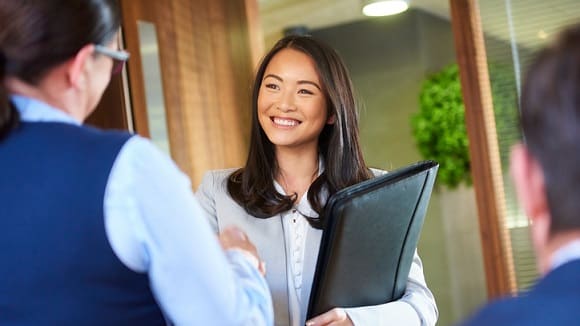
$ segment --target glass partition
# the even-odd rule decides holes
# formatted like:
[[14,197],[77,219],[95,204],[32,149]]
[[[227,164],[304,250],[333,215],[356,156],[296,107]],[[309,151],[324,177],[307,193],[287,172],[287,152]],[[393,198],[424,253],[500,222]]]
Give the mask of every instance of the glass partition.
[[170,146],[169,142],[166,118],[166,111],[164,103],[164,96],[159,56],[159,51],[156,31],[154,23],[142,21],[137,22],[140,44],[139,48],[142,62],[142,68],[144,79],[147,119],[149,130],[151,140],[162,150],[170,155]]
[[523,291],[533,284],[538,275],[532,246],[529,235],[528,220],[517,201],[509,174],[509,155],[510,147],[522,138],[517,121],[519,106],[519,98],[523,76],[530,62],[538,50],[549,42],[558,31],[565,26],[580,21],[580,6],[577,0],[555,0],[551,1],[537,0],[523,1],[501,0],[487,0],[478,2],[485,39],[497,132],[503,174],[506,209],[505,226],[509,233],[511,240],[517,286]]

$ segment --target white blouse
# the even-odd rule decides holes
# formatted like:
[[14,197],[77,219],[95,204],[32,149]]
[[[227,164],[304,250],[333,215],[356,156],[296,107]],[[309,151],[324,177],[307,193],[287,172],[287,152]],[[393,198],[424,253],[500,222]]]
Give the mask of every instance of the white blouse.
[[[305,192],[298,203],[290,210],[281,214],[284,231],[285,242],[287,245],[287,266],[289,302],[293,324],[298,325],[303,316],[300,316],[299,312],[306,313],[309,298],[302,298],[303,278],[304,273],[309,272],[313,273],[315,271],[304,271],[304,261],[307,231],[310,226],[305,216],[317,218],[318,214],[311,208],[307,198],[308,192]],[[274,181],[276,190],[282,194],[287,195],[281,185]],[[304,285],[310,287],[311,283]]]

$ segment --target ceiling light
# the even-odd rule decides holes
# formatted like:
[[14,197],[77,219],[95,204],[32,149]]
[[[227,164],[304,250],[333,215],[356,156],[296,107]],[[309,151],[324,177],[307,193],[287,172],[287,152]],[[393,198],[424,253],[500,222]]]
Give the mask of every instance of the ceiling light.
[[539,30],[537,34],[538,38],[542,39],[543,40],[547,39],[548,35],[542,28],[541,30]]
[[363,14],[367,16],[383,16],[394,15],[403,12],[407,10],[409,6],[407,1],[403,0],[384,0],[382,1],[365,1],[365,4],[363,8]]

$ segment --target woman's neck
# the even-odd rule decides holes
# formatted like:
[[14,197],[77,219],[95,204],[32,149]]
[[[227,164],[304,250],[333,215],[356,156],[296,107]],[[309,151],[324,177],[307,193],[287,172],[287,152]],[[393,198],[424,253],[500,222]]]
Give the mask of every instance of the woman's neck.
[[54,108],[63,112],[81,122],[87,117],[82,108],[73,88],[64,86],[63,77],[59,76],[60,68],[55,68],[49,72],[37,85],[32,85],[14,77],[7,77],[4,84],[10,93],[27,97],[40,101],[49,105]]
[[300,200],[312,183],[318,176],[319,172],[319,160],[317,151],[300,152],[277,150],[276,155],[278,170],[276,177],[276,181],[282,186],[287,195],[296,194],[297,196],[297,200]]

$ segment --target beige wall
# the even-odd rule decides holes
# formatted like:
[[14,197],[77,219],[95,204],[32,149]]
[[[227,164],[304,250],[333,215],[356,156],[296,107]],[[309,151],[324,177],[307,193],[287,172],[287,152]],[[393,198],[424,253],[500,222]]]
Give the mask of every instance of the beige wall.
[[137,21],[141,20],[154,23],[157,33],[165,105],[171,155],[181,169],[190,176],[194,187],[200,182],[202,174],[209,169],[238,166],[245,162],[249,125],[249,98],[253,69],[262,50],[257,14],[257,0],[238,1],[222,0],[169,0],[159,1],[137,0],[122,0],[123,24],[127,47],[133,55],[129,63],[129,74],[133,112],[138,132],[148,136],[148,126],[146,112],[145,90],[142,86],[143,72],[139,51]]

